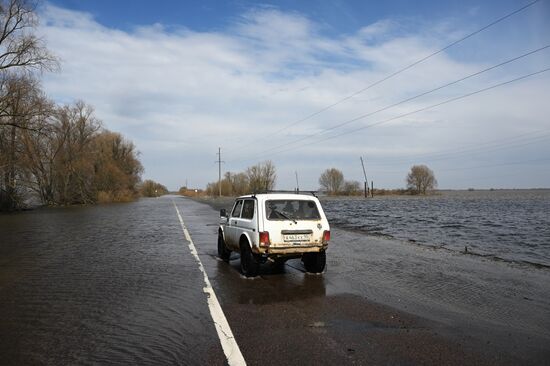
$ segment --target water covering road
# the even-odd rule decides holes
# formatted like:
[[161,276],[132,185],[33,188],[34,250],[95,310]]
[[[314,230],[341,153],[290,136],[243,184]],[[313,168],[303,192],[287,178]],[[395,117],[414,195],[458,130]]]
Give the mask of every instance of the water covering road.
[[65,209],[47,209],[0,217],[1,228],[0,271],[0,364],[152,364],[183,364],[189,362],[206,364],[224,359],[206,304],[201,273],[184,243],[183,234],[173,206],[169,200],[142,200],[136,203]]
[[244,358],[248,364],[464,364],[544,364],[550,357],[550,272],[407,244],[394,240],[372,237],[334,228],[326,273],[320,276],[306,274],[299,260],[289,261],[282,273],[263,265],[260,278],[250,280],[240,276],[238,255],[234,254],[229,265],[216,259],[216,234],[217,212],[208,206],[179,197],[164,197],[157,199],[144,199],[134,203],[63,209],[46,209],[0,216],[0,364],[225,364],[226,358],[207,304],[203,275],[189,249],[174,207],[176,203]]

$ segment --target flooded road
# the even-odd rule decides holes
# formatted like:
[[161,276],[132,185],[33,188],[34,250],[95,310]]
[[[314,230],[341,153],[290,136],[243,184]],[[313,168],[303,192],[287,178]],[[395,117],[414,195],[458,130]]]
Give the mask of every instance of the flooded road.
[[224,357],[206,305],[201,273],[185,245],[181,228],[170,200],[142,200],[136,203],[65,209],[50,209],[0,216],[0,360],[0,364],[18,365],[23,364],[184,364],[191,360],[195,363],[221,363]]
[[163,197],[126,204],[64,209],[47,209],[0,216],[0,364],[223,364],[227,362],[208,303],[203,274],[189,247],[176,212],[174,202],[196,247],[198,255],[246,363],[251,365],[302,364],[545,364],[550,357],[550,272],[546,269],[533,269],[407,244],[383,238],[366,237],[356,232],[334,229],[327,259],[329,268],[322,276],[306,274],[300,260],[289,261],[281,273],[266,263],[257,279],[246,279],[239,274],[239,256],[234,253],[229,264],[216,259],[216,226],[219,214],[209,206],[179,197]]

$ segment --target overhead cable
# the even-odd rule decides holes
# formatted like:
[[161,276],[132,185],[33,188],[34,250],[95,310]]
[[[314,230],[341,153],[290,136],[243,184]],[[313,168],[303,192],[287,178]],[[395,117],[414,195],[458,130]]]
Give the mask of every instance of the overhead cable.
[[387,110],[427,95],[461,82],[487,72],[503,66],[546,49],[550,48],[550,45],[544,46],[508,60],[468,75],[459,79],[453,81],[424,92],[371,112],[363,114],[312,134],[306,135],[294,140],[263,150],[262,155],[270,151],[276,150],[282,147],[289,146],[307,139],[324,134],[325,133],[365,118]]
[[365,129],[383,124],[406,117],[444,105],[470,97],[500,87],[537,75],[550,71],[550,67],[534,72],[503,82],[472,92],[448,99],[444,101],[406,113],[402,114],[383,120],[350,130],[344,132],[339,134],[326,137],[326,138],[303,144],[299,146],[273,152],[272,155],[278,154],[289,151],[303,148],[307,146],[343,136],[349,134],[361,131]]
[[541,0],[535,0],[509,13],[474,31],[434,52],[396,71],[341,99],[305,117],[291,123],[272,133],[271,135],[277,134],[295,125],[305,121],[326,111],[370,89],[375,86],[380,84],[425,61],[472,37],[495,25],[532,6]]

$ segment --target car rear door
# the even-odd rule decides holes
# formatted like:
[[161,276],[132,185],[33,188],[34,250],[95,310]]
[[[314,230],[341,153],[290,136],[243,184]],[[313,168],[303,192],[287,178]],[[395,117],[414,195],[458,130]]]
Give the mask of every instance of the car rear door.
[[255,238],[257,234],[257,210],[256,199],[252,198],[243,200],[243,206],[240,217],[235,219],[236,222],[235,227],[235,239],[237,246],[241,235],[242,233],[246,233],[250,239],[250,245],[255,244]]

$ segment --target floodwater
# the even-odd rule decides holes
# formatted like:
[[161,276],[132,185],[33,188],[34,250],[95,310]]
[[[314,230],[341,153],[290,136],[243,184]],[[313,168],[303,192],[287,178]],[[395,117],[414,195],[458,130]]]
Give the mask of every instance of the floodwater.
[[454,251],[465,251],[466,246],[469,253],[508,261],[528,263],[539,265],[550,266],[550,190],[540,190],[512,190],[443,192],[439,195],[424,197],[376,197],[372,199],[327,199],[323,201],[323,206],[331,224],[373,235],[383,235],[424,245],[444,248]]
[[[260,278],[249,280],[239,274],[239,255],[233,253],[229,264],[216,258],[218,212],[209,206],[180,197],[164,197],[123,204],[68,208],[49,208],[0,216],[0,365],[37,364],[224,364],[225,357],[207,305],[203,276],[185,241],[174,205],[179,209],[247,363],[261,365],[298,363],[389,364],[460,364],[472,357],[470,364],[537,364],[544,364],[550,357],[550,271],[547,267],[518,265],[407,242],[334,225],[327,257],[327,271],[319,276],[306,274],[299,259],[289,261],[282,272],[272,272],[269,263],[261,267]],[[353,201],[333,200],[324,202],[330,217],[338,206],[351,210]],[[360,204],[386,204],[375,199]],[[420,200],[411,199],[410,204],[421,205]]]
[[183,249],[182,231],[170,201],[141,200],[134,203],[75,208],[40,209],[33,211],[0,216],[0,335],[0,364],[152,364],[183,364],[185,360],[194,359],[197,363],[208,364],[210,359],[221,353],[207,308],[195,305],[205,301],[202,289],[202,275],[197,269],[196,261]]

